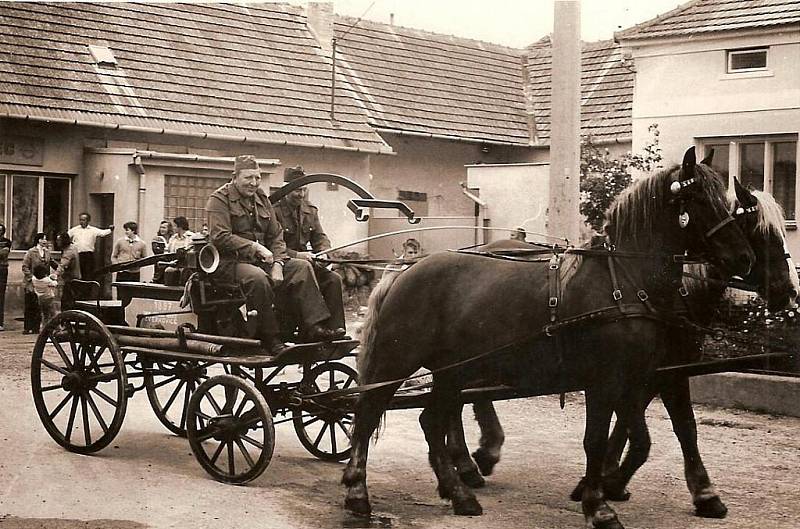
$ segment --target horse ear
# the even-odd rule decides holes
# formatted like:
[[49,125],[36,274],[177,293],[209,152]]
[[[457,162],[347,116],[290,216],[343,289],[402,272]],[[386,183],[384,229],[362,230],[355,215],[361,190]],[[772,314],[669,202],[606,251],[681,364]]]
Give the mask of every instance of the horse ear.
[[690,147],[686,152],[683,159],[682,165],[682,169],[684,174],[693,176],[694,172],[694,167],[696,164],[696,158],[695,147]]
[[712,148],[707,155],[700,163],[710,167],[711,166],[714,154],[714,149]]
[[738,178],[734,178],[734,187],[737,200],[745,207],[750,207],[757,204],[757,200],[753,194],[744,186],[740,182]]

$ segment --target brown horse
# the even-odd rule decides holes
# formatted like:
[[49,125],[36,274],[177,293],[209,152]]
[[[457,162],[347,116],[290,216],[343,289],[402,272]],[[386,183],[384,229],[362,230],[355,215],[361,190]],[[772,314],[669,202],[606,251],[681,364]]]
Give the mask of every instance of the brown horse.
[[352,457],[342,477],[347,489],[345,506],[360,515],[371,512],[366,483],[368,444],[401,381],[423,366],[434,373],[430,397],[420,417],[440,495],[451,499],[456,514],[475,515],[483,511],[471,490],[459,479],[445,444],[447,427],[460,412],[459,391],[468,384],[483,382],[486,373],[529,394],[583,388],[586,392],[586,425],[584,443],[587,459],[586,478],[581,500],[587,523],[606,529],[623,527],[601,493],[603,463],[612,413],[624,418],[633,443],[649,437],[644,419],[645,386],[666,352],[662,346],[672,328],[664,321],[681,278],[681,265],[675,258],[691,248],[707,248],[709,259],[727,273],[747,274],[755,257],[741,231],[729,215],[723,187],[713,172],[695,162],[694,149],[688,150],[681,166],[641,179],[624,192],[608,213],[608,247],[568,251],[563,264],[573,270],[558,299],[560,331],[552,327],[547,263],[529,263],[451,252],[431,255],[401,275],[391,287],[379,311],[364,330],[364,344],[359,360],[360,383],[372,386],[357,399],[352,440]]
[[[785,220],[780,207],[771,195],[758,191],[751,193],[735,181],[735,200],[732,205],[738,222],[755,252],[756,260],[750,274],[742,279],[745,283],[754,286],[772,312],[794,306],[799,289],[796,269],[786,249],[785,234]],[[716,492],[704,467],[697,445],[696,427],[687,377],[673,376],[660,376],[648,402],[659,393],[673,422],[673,428],[683,450],[686,480],[698,517],[723,518],[728,511]],[[479,401],[472,406],[481,431],[479,448],[473,455],[475,462],[470,458],[464,441],[462,424],[457,420],[448,434],[448,447],[463,482],[473,487],[483,486],[481,474],[489,475],[499,460],[504,434],[491,401]],[[687,265],[688,275],[684,279],[686,309],[692,322],[702,326],[708,326],[727,286],[714,268],[706,265]],[[620,461],[627,439],[625,425],[618,420],[611,435],[605,464],[604,493],[609,500],[624,501],[630,497],[625,487],[637,468],[624,462],[621,470]],[[665,366],[699,361],[704,334],[695,327],[686,327],[670,341]],[[531,247],[514,241],[501,241],[483,247],[490,250]],[[580,501],[582,492],[582,483],[570,494],[573,500]],[[632,447],[631,450],[646,453],[649,447]],[[629,460],[643,462],[642,457]]]

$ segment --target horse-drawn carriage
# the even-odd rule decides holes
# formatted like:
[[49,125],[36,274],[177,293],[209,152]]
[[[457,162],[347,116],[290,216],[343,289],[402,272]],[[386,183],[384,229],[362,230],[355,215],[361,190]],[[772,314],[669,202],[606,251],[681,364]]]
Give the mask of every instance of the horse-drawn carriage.
[[[167,284],[116,282],[117,300],[99,300],[99,285],[93,281],[77,281],[71,286],[81,293],[75,309],[63,312],[44,326],[33,349],[31,377],[34,402],[45,429],[63,448],[80,453],[94,453],[110,444],[121,428],[129,398],[143,390],[157,418],[170,432],[187,437],[198,462],[217,480],[242,484],[258,477],[269,464],[275,443],[274,424],[291,421],[302,445],[319,459],[339,461],[349,458],[349,431],[352,421],[351,406],[326,397],[326,391],[354,386],[357,374],[347,361],[359,342],[348,337],[327,342],[295,343],[274,356],[249,330],[243,296],[236,285],[218,285],[210,279],[220,256],[200,237],[187,250],[107,267],[101,273],[172,262],[164,275]],[[347,204],[360,222],[368,219],[368,208],[394,208],[405,214],[412,224],[419,221],[403,202],[377,200],[351,179],[329,174],[312,174],[289,183],[269,198],[274,204],[295,188],[319,181],[332,182],[352,190],[359,196]],[[126,321],[125,311],[134,300],[169,302],[160,309],[141,312]],[[293,328],[285,328],[285,339],[296,342]],[[178,324],[172,329],[163,328],[170,320]],[[189,307],[175,309],[176,302]]]
[[[687,480],[698,514],[719,517],[726,512],[711,484],[698,454],[686,376],[722,371],[764,361],[770,354],[710,363],[682,362],[670,354],[708,330],[692,310],[685,287],[679,288],[685,252],[704,253],[721,271],[721,279],[705,278],[707,282],[725,283],[732,273],[752,274],[761,291],[780,305],[797,294],[779,227],[742,216],[759,208],[749,203],[732,217],[720,182],[707,166],[695,163],[693,150],[681,166],[638,183],[610,215],[614,236],[589,248],[537,247],[496,251],[480,248],[428,257],[386,288],[384,301],[365,328],[357,373],[344,361],[358,344],[350,339],[294,346],[277,356],[266,354],[259,341],[234,335],[246,326],[235,291],[220,292],[203,280],[204,268],[213,267],[214,257],[198,247],[185,261],[198,275],[179,288],[156,285],[116,285],[124,304],[140,294],[155,299],[190,298],[198,327],[179,326],[175,331],[143,328],[144,316],[132,328],[113,321],[101,303],[95,306],[96,315],[68,310],[44,327],[33,352],[32,383],[37,410],[49,434],[72,452],[91,453],[109,444],[121,427],[127,399],[144,388],[157,416],[170,431],[187,436],[198,461],[216,479],[240,484],[257,478],[269,464],[274,442],[273,424],[291,420],[302,444],[318,458],[349,461],[343,480],[347,488],[346,507],[361,515],[371,511],[366,484],[366,447],[385,409],[423,407],[421,420],[442,497],[451,498],[456,514],[480,514],[481,507],[465,483],[457,452],[465,452],[460,428],[460,404],[587,389],[587,476],[576,491],[589,525],[606,529],[622,527],[606,500],[620,493],[645,458],[649,446],[643,409],[658,391],[671,413],[680,413],[685,424],[676,430],[687,460]],[[602,473],[612,412],[631,442],[628,459],[607,476]],[[423,365],[433,371],[432,391],[395,392]],[[519,383],[479,385],[499,356],[521,355],[499,367],[499,379],[511,372]],[[413,213],[398,203],[376,201],[362,194],[350,207],[362,221],[365,207],[396,207],[413,220]],[[688,303],[685,313],[672,314],[659,303],[673,296]],[[317,174],[291,183],[291,188],[331,177]],[[287,380],[291,365],[303,366],[300,381]],[[763,244],[750,248],[763,235]]]

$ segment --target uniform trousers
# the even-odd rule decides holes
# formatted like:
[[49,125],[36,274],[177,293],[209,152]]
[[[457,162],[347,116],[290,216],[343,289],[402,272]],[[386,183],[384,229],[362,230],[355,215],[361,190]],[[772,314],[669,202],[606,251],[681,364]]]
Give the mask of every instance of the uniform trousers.
[[304,260],[291,258],[285,261],[283,273],[284,281],[278,288],[274,288],[265,269],[253,264],[237,262],[223,261],[218,269],[212,275],[212,280],[218,284],[238,284],[244,294],[248,311],[257,311],[259,319],[259,338],[263,339],[278,335],[281,330],[274,311],[276,299],[280,298],[280,304],[287,303],[292,311],[297,313],[303,326],[309,328],[328,319],[331,315],[317,285],[311,263]]
[[333,329],[338,328],[345,328],[345,320],[343,300],[343,289],[341,276],[318,264],[314,264],[314,270],[320,291],[324,299],[331,316],[328,321],[328,326]]

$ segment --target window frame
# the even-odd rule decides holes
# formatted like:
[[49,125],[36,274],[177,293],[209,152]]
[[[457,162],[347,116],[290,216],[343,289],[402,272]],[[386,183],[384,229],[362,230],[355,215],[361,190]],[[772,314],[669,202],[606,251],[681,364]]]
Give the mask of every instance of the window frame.
[[708,153],[709,149],[717,145],[727,143],[729,147],[728,170],[728,187],[733,186],[734,178],[741,177],[741,146],[745,144],[753,144],[764,143],[764,191],[773,195],[774,184],[773,180],[774,174],[774,144],[795,142],[795,192],[793,208],[794,219],[786,219],[786,226],[796,230],[800,216],[800,136],[795,133],[786,133],[784,134],[723,136],[700,138],[699,142],[703,159]]
[[[743,48],[727,50],[726,53],[726,74],[735,74],[753,72],[764,72],[769,70],[769,49],[768,45],[763,47]],[[733,57],[740,55],[757,52],[764,52],[764,67],[748,68],[733,68]]]
[[[5,207],[3,213],[7,232],[6,236],[11,240],[15,240],[15,235],[13,232],[13,181],[15,176],[33,178],[37,178],[37,209],[36,232],[44,231],[44,195],[45,179],[52,179],[63,180],[67,182],[67,224],[71,218],[72,208],[72,187],[74,175],[58,174],[11,170],[0,170],[0,177],[5,185]],[[27,248],[23,249],[12,249],[12,254],[16,253],[19,254],[26,252]]]

